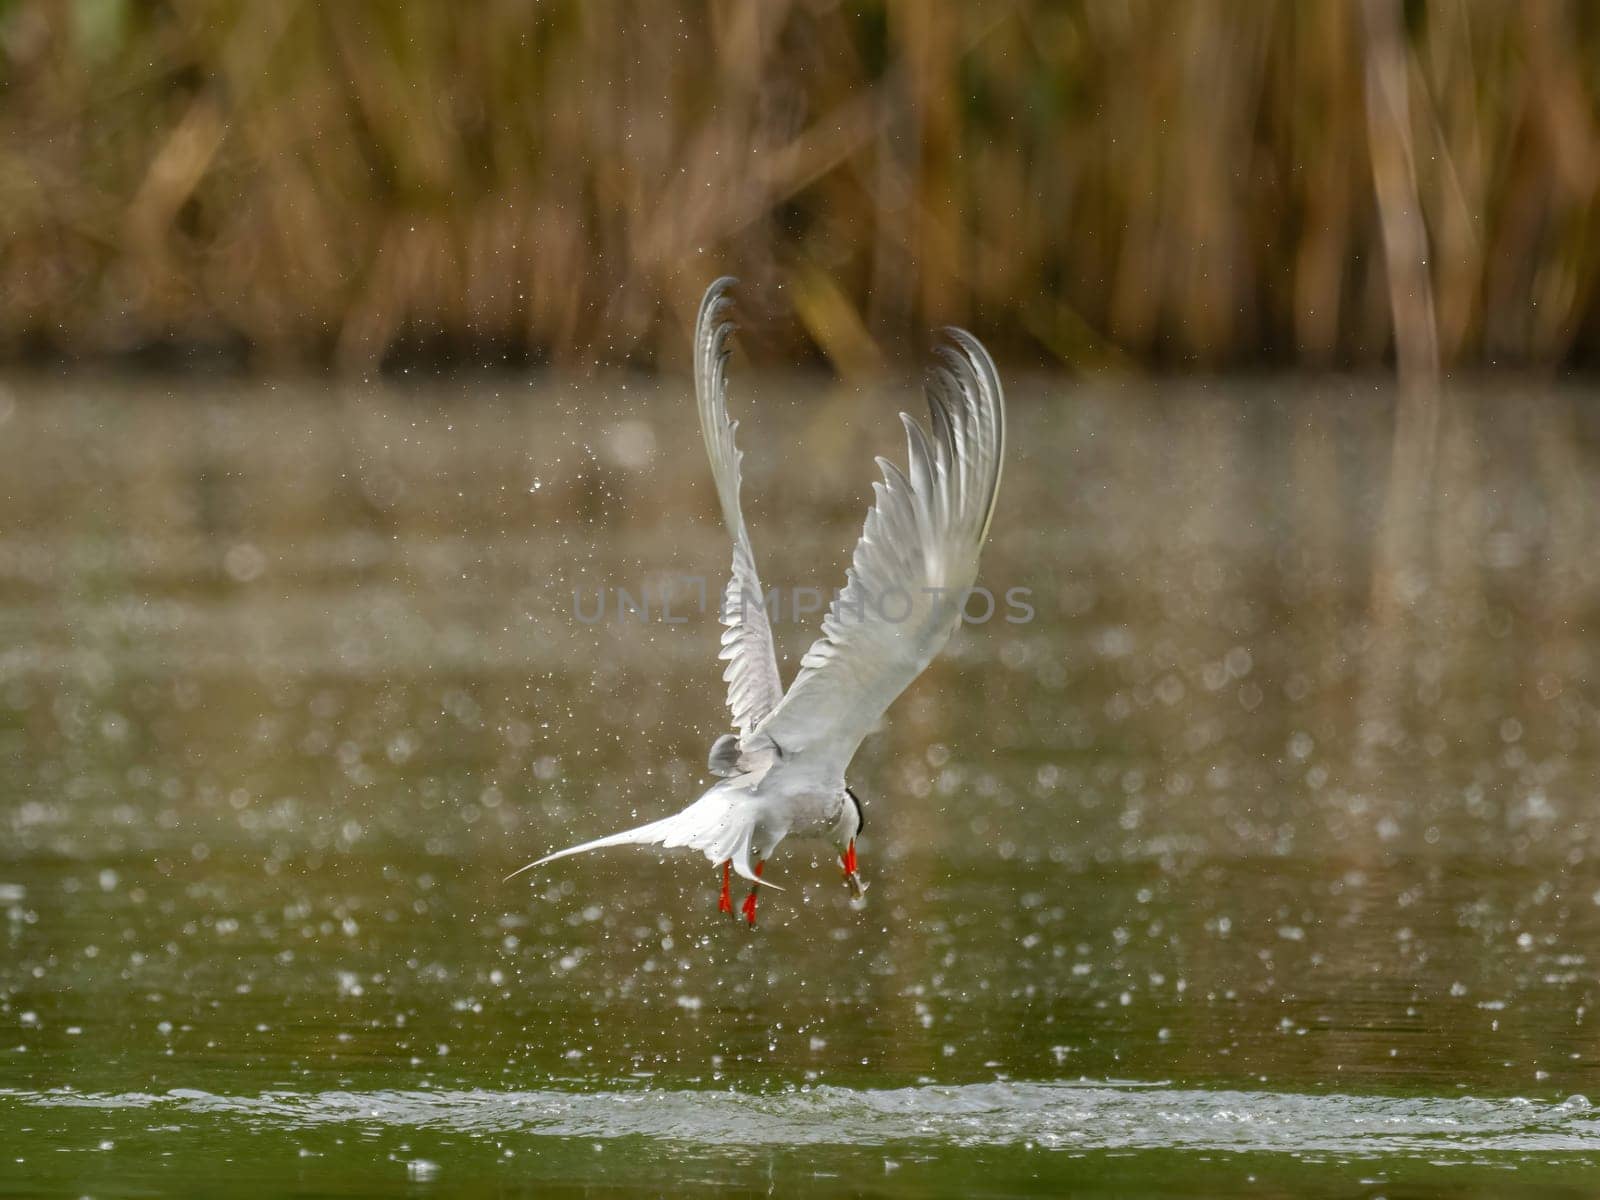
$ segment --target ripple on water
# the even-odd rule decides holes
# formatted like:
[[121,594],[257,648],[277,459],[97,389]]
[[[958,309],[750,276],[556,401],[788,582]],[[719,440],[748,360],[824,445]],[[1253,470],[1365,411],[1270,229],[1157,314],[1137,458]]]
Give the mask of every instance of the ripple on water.
[[930,1141],[970,1147],[1022,1145],[1090,1150],[1197,1150],[1328,1155],[1342,1157],[1600,1151],[1600,1118],[1582,1096],[1557,1103],[1516,1098],[1419,1098],[1187,1089],[1131,1084],[990,1083],[869,1090],[824,1086],[757,1095],[728,1091],[659,1090],[590,1092],[457,1090],[290,1093],[232,1096],[180,1088],[163,1094],[4,1091],[0,1097],[23,1108],[149,1109],[173,1117],[237,1119],[255,1125],[299,1128],[347,1124],[464,1133],[596,1138],[644,1137],[718,1146],[881,1145]]

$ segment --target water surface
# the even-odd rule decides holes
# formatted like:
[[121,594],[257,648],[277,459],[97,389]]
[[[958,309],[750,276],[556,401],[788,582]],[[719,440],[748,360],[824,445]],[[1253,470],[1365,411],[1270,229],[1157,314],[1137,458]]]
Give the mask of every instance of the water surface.
[[[1596,1190],[1595,942],[1599,933],[1596,425],[1583,396],[1465,389],[1446,404],[1432,443],[1393,450],[1391,398],[1367,384],[1082,385],[1036,379],[1014,387],[1011,454],[983,582],[1030,589],[1033,619],[968,627],[862,748],[851,781],[867,803],[865,908],[852,908],[832,864],[786,846],[754,932],[716,913],[716,877],[703,861],[624,851],[563,862],[509,885],[501,877],[543,851],[672,810],[702,787],[705,748],[724,727],[714,618],[697,610],[697,577],[718,588],[728,555],[682,384],[486,380],[403,389],[21,380],[0,398],[0,1194],[129,1195],[239,1187],[297,1193],[775,1190],[793,1193],[1536,1193]],[[864,512],[872,453],[900,455],[894,410],[912,397],[770,377],[739,388],[751,529],[768,584],[835,587]],[[777,631],[788,672],[815,632],[788,622]],[[617,587],[647,599],[649,618],[615,616]]]

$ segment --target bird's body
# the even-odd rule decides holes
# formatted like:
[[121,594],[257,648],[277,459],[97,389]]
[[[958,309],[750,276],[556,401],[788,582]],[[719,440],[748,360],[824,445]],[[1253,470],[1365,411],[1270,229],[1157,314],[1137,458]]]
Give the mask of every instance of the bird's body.
[[858,897],[864,890],[856,869],[855,841],[863,824],[861,804],[845,783],[845,772],[860,743],[896,696],[927,666],[959,623],[993,510],[1004,446],[1004,402],[994,365],[976,339],[953,328],[927,385],[933,434],[902,414],[908,437],[909,472],[879,458],[883,476],[847,575],[791,687],[782,688],[762,588],[740,506],[740,460],[726,406],[727,279],[718,279],[707,291],[696,328],[696,388],[701,425],[724,519],[734,545],[731,575],[722,603],[724,676],[735,732],[716,739],[707,769],[720,778],[695,802],[672,816],[548,855],[521,870],[614,844],[647,844],[698,849],[724,872],[720,908],[730,912],[729,874],[736,873],[753,884],[742,910],[753,925],[756,893],[765,861],[786,838],[824,839],[839,853],[847,882]]

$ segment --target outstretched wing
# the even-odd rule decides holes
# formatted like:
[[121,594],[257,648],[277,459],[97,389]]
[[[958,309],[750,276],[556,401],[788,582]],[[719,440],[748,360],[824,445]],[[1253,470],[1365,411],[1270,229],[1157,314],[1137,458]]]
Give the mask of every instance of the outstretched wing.
[[847,573],[847,586],[834,602],[787,695],[757,730],[757,739],[769,738],[784,757],[807,756],[818,770],[840,779],[859,745],[889,705],[940,651],[959,622],[992,516],[1001,471],[1005,436],[1003,391],[992,361],[979,342],[963,330],[947,329],[950,345],[941,347],[926,386],[933,434],[902,413],[908,437],[909,472],[879,457],[884,481],[873,484],[876,497]]
[[722,597],[721,618],[725,626],[719,657],[727,662],[723,677],[728,686],[727,701],[743,747],[756,727],[776,707],[783,694],[764,597],[740,506],[740,464],[742,456],[733,439],[738,424],[729,420],[726,402],[727,341],[734,325],[723,317],[731,303],[726,292],[737,281],[726,276],[710,284],[701,304],[695,336],[695,381],[700,421],[726,528],[734,542],[731,577]]

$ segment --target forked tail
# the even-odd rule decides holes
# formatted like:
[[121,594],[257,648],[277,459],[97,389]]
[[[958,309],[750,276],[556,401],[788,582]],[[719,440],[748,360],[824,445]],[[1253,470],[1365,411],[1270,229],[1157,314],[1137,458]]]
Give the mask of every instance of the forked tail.
[[568,856],[619,845],[657,845],[667,848],[687,847],[701,851],[713,864],[732,862],[733,870],[753,884],[784,890],[759,878],[751,860],[756,818],[746,789],[721,782],[688,807],[672,816],[554,852],[530,863],[505,877],[507,881],[532,869]]

